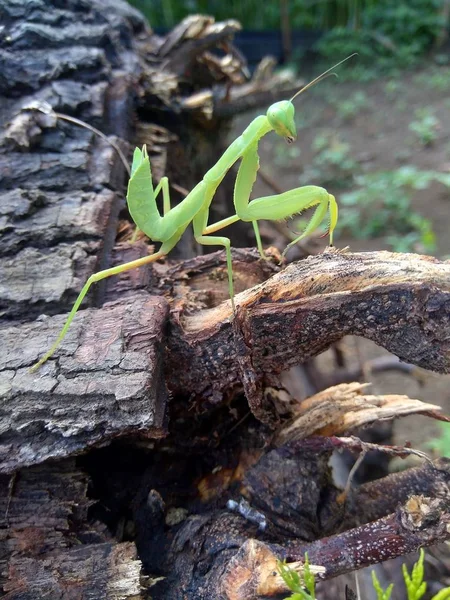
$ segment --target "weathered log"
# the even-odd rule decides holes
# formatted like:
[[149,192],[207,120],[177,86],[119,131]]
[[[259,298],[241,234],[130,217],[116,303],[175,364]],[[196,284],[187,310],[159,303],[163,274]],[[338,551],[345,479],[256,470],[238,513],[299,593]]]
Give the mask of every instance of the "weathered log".
[[[340,501],[340,490],[333,485],[328,462],[332,446],[326,438],[314,438],[269,452],[248,471],[242,488],[251,505],[240,504],[232,513],[222,510],[189,517],[167,537],[165,546],[160,544],[161,551],[168,554],[164,564],[170,564],[170,573],[160,573],[168,576],[151,590],[155,599],[176,600],[182,592],[191,600],[221,599],[234,600],[273,597],[287,591],[277,573],[276,562],[282,560],[303,562],[306,551],[312,564],[324,566],[326,571],[318,577],[325,579],[413,551],[419,548],[450,539],[449,489],[450,481],[450,460],[443,459],[417,469],[407,482],[403,474],[391,475],[387,481],[388,493],[375,511],[369,488],[350,496],[349,501],[359,516],[358,526],[352,525],[352,509],[347,522],[345,505]],[[148,525],[158,531],[158,522],[164,522],[164,509],[155,510],[153,501],[146,506]],[[383,480],[378,480],[378,490],[383,489]],[[146,565],[151,570],[155,563],[151,562]]]
[[236,296],[238,335],[232,327],[232,310],[229,302],[191,316],[181,317],[173,327],[169,340],[168,384],[175,394],[194,393],[215,403],[241,385],[239,361],[248,357],[256,378],[261,379],[268,373],[278,373],[292,365],[301,363],[323,351],[334,342],[349,334],[358,335],[374,341],[407,362],[443,373],[450,371],[450,344],[447,333],[450,321],[450,263],[424,256],[397,254],[385,252],[351,254],[332,251],[292,264],[265,282]]
[[[387,253],[353,254],[328,253],[294,264],[257,287],[249,289],[236,297],[239,309],[237,318],[243,331],[237,332],[232,328],[229,301],[189,317],[179,317],[179,311],[185,302],[183,296],[174,306],[173,320],[167,340],[169,350],[166,366],[167,382],[172,391],[182,396],[195,394],[199,402],[206,399],[215,404],[232,391],[241,388],[239,362],[241,353],[251,361],[251,376],[260,381],[272,373],[278,373],[289,366],[300,363],[323,350],[336,340],[350,333],[366,336],[399,355],[403,360],[446,373],[450,365],[450,354],[446,331],[449,315],[450,265],[422,257]],[[114,356],[116,361],[112,366],[118,366],[129,350],[116,346],[122,334],[111,334],[109,323],[116,327],[116,316],[111,317],[109,307],[95,312],[96,334],[92,335],[92,317],[86,317],[85,325],[79,320],[57,356],[57,365],[51,360],[52,381],[56,383],[68,373],[86,371],[86,361],[83,354],[86,341],[78,349],[79,337],[83,340],[104,339],[101,357]],[[46,340],[56,337],[64,318],[59,317],[38,326],[11,328],[6,338],[4,363],[12,378],[14,370],[29,367],[49,344]],[[145,301],[135,305],[129,300],[127,327],[135,320],[145,318],[149,328],[140,333],[142,342],[151,348],[155,335],[161,340],[165,316],[164,309],[152,324],[152,316]],[[212,256],[195,260],[160,273],[163,283],[170,271],[172,286],[178,279],[186,281],[186,274],[204,270],[205,263],[217,273]],[[29,387],[11,392],[16,400],[35,396],[31,377]],[[11,362],[12,348],[20,348],[20,342],[27,338],[27,352],[20,351],[17,360]],[[12,402],[8,390],[7,403]],[[203,284],[209,279],[207,271]],[[53,384],[48,389],[55,393]]]
[[[241,353],[248,355],[252,369],[248,375],[259,381],[292,365],[302,363],[348,333],[364,335],[397,354],[403,359],[438,371],[448,372],[450,355],[446,331],[449,315],[450,265],[422,257],[386,253],[352,254],[329,253],[294,264],[265,282],[238,295],[238,319],[244,322],[241,333],[231,327],[229,301],[189,317],[180,317],[179,313],[186,301],[184,293],[178,289],[179,300],[175,302],[172,323],[166,342],[169,350],[165,370],[169,388],[180,396],[195,395],[199,403],[208,400],[215,404],[241,386],[239,362]],[[74,395],[78,380],[66,378],[89,371],[90,385],[95,387],[110,371],[119,381],[128,371],[121,366],[129,361],[130,349],[120,341],[138,333],[143,355],[137,371],[142,374],[142,390],[159,379],[157,348],[161,348],[166,315],[165,301],[143,295],[115,307],[106,307],[93,312],[83,310],[60,350],[38,377],[27,374],[27,367],[31,366],[60,330],[64,320],[63,316],[28,326],[13,327],[5,331],[4,358],[5,378],[11,382],[4,391],[4,409],[13,421],[4,433],[10,458],[3,468],[7,470],[35,462],[16,462],[11,453],[10,434],[20,424],[15,443],[19,448],[24,429],[23,414],[30,418],[30,403],[35,401],[39,389],[41,403],[51,405],[56,393]],[[213,272],[217,281],[216,255],[195,259],[159,273],[163,285],[169,273],[172,287],[178,280],[186,283],[186,274],[203,273],[201,281],[205,284]],[[151,423],[144,417],[135,415],[136,423],[122,423],[120,419],[105,430],[103,441],[110,436],[129,433],[129,426],[141,428],[145,424],[160,427],[161,422]],[[67,448],[57,450],[56,455],[68,455],[68,448],[83,448],[79,441],[74,446],[67,440]],[[237,269],[250,277],[252,260],[248,261]],[[83,440],[86,445],[102,441],[102,436],[94,435]],[[158,404],[165,396],[158,393],[151,398]],[[43,421],[55,419],[51,409]],[[250,404],[255,411],[262,410],[259,404]],[[158,415],[165,411],[160,407],[153,409]],[[67,381],[72,381],[73,391],[67,388]],[[225,282],[219,277],[220,286],[226,287]],[[142,285],[134,278],[131,285]],[[54,454],[45,452],[40,459]]]
[[[43,2],[23,3],[20,8],[13,2],[3,3],[7,26],[4,43],[0,49],[0,89],[7,98],[0,110],[0,121],[3,126],[0,141],[1,188],[4,194],[0,267],[3,285],[0,291],[0,304],[3,315],[30,320],[43,312],[53,314],[69,307],[86,277],[108,263],[116,232],[119,210],[124,206],[123,189],[125,171],[113,148],[91,132],[35,110],[43,103],[55,111],[71,113],[112,133],[129,131],[130,114],[117,110],[117,105],[125,106],[118,93],[118,83],[122,85],[122,97],[129,96],[130,82],[139,72],[138,60],[130,51],[133,33],[143,27],[144,21],[131,7],[127,11],[121,2],[113,3],[107,16],[102,16],[101,6],[79,0],[63,8]],[[77,11],[76,26],[72,11]],[[123,84],[126,72],[130,80]]]
[[[2,351],[8,338],[8,351],[2,354],[1,393],[2,471],[16,470],[17,466],[80,452],[89,442],[100,443],[105,434],[112,440],[120,423],[120,430],[139,431],[144,435],[161,435],[166,402],[164,385],[159,374],[158,330],[153,348],[139,349],[137,321],[127,331],[130,352],[120,377],[111,374],[110,364],[104,360],[78,378],[67,377],[55,387],[51,374],[31,381],[27,369],[19,369],[14,376],[8,367],[19,363],[30,348],[25,328],[22,336],[9,338],[11,320],[30,321],[43,312],[50,314],[67,311],[88,275],[108,264],[116,234],[119,210],[124,206],[123,188],[125,171],[112,148],[86,130],[34,110],[44,102],[54,110],[75,115],[111,134],[129,136],[132,113],[129,109],[131,87],[140,70],[137,55],[131,51],[133,36],[145,26],[141,15],[125,3],[112,0],[106,11],[103,3],[75,0],[63,4],[39,1],[1,2],[2,39],[0,43],[0,168],[1,176],[0,309],[2,318]],[[1,497],[2,532],[1,541],[1,596],[17,599],[49,597],[140,598],[140,566],[133,544],[118,544],[102,525],[90,526],[87,512],[93,501],[86,496],[89,478],[72,463],[59,462],[49,466],[21,470],[11,477],[2,476]],[[110,332],[120,333],[122,310],[111,308]],[[29,331],[46,328],[44,320],[27,326]],[[25,387],[29,390],[28,402],[18,399]],[[3,404],[7,395],[12,404]]]
[[130,543],[118,543],[101,523],[89,523],[88,511],[93,502],[87,495],[89,479],[75,464],[73,459],[26,469],[11,478],[1,475],[0,500],[0,521],[1,525],[0,546],[0,583],[4,598],[11,600],[24,600],[30,598],[107,598],[112,600],[141,599],[140,577],[141,563],[137,558],[135,546]]
[[5,473],[52,458],[62,458],[85,450],[92,445],[105,443],[120,435],[141,435],[147,437],[159,437],[165,434],[164,424],[167,396],[162,369],[162,352],[168,307],[164,299],[144,295],[122,302],[107,305],[101,311],[87,310],[81,312],[57,361],[51,363],[36,375],[29,372],[30,359],[33,363],[64,322],[65,315],[57,316],[25,326],[3,330],[0,362],[3,366],[1,395],[2,417],[0,437],[0,472]]

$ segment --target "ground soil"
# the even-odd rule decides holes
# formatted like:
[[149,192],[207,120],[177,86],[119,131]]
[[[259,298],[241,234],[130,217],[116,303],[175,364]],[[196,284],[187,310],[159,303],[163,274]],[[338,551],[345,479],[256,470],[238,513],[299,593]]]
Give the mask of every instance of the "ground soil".
[[[404,165],[413,165],[418,169],[450,173],[450,67],[438,67],[431,62],[417,70],[405,73],[396,78],[387,77],[368,83],[357,83],[331,78],[306,93],[296,103],[298,138],[295,146],[288,146],[272,134],[263,139],[260,146],[261,169],[285,191],[304,183],[298,179],[314,164],[313,144],[318,135],[329,135],[340,142],[348,144],[348,155],[357,163],[356,172],[365,173],[397,169]],[[450,375],[446,376],[423,372],[425,383],[406,375],[391,372],[370,376],[375,393],[405,393],[412,397],[439,405],[450,415]],[[430,219],[436,236],[435,257],[450,258],[450,188],[434,182],[427,189],[411,192],[411,208]],[[440,430],[434,421],[422,416],[414,416],[397,421],[395,425],[395,441],[402,444],[409,440],[416,447],[426,449],[431,439],[440,434]],[[344,346],[348,355],[349,363],[366,360],[387,353],[374,344],[362,339],[346,338]],[[433,129],[437,139],[432,143],[425,146],[409,127],[410,123],[418,120],[419,109],[425,109],[437,119]],[[338,247],[350,246],[353,251],[392,249],[384,237],[360,240],[341,233],[335,241]],[[259,178],[254,189],[254,198],[273,193]],[[253,115],[245,115],[236,122],[234,134],[238,136]],[[330,351],[319,357],[318,362],[325,369],[332,368]],[[339,198],[343,181],[327,183],[326,187]],[[352,177],[348,175],[343,187],[352,189]],[[423,248],[418,244],[411,250],[423,253]],[[307,182],[321,186],[320,179]],[[347,114],[343,115],[343,102],[347,108]],[[320,240],[319,244],[325,246],[327,240]]]

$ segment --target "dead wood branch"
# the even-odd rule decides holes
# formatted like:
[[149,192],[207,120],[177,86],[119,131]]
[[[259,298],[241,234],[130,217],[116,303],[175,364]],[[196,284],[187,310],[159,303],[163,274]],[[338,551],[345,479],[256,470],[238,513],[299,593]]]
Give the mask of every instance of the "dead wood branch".
[[450,539],[450,506],[447,486],[444,498],[433,498],[422,496],[411,496],[406,503],[394,513],[378,520],[345,532],[307,545],[292,543],[282,552],[288,560],[300,560],[307,552],[312,564],[325,565],[327,570],[326,577],[330,578],[366,566],[415,552],[421,547],[434,545]]
[[347,334],[359,335],[372,340],[406,361],[442,373],[450,371],[450,341],[448,334],[450,319],[450,262],[441,262],[430,257],[383,252],[363,253],[341,253],[334,251],[311,257],[291,265],[265,282],[236,296],[241,336],[233,334],[230,302],[226,302],[213,309],[202,311],[192,316],[181,318],[173,329],[169,341],[168,384],[177,393],[192,393],[215,400],[240,386],[238,362],[248,355],[257,378],[262,379],[266,373],[278,373],[295,364],[301,363],[323,351]]
[[303,439],[312,435],[321,435],[326,436],[342,434],[381,420],[390,419],[411,414],[439,410],[438,406],[424,403],[403,395],[372,395],[365,391],[370,385],[353,382],[329,388],[310,397],[301,403],[293,407],[293,413],[292,417],[277,434],[274,444],[281,445],[296,439]]
[[434,545],[450,539],[450,507],[448,498],[429,498],[422,496],[413,496],[394,513],[382,519],[340,534],[319,540],[311,544],[292,542],[281,548],[250,540],[244,544],[228,564],[219,584],[219,589],[227,600],[246,600],[247,598],[272,597],[287,591],[285,584],[277,578],[276,560],[281,558],[290,562],[303,561],[307,552],[311,564],[325,567],[325,574],[319,573],[318,578],[329,579],[371,565],[416,551],[421,547]]
[[[333,445],[328,438],[313,438],[268,452],[245,476],[243,489],[251,509],[234,512],[216,511],[188,518],[177,531],[166,552],[171,569],[166,580],[152,590],[154,599],[175,600],[182,590],[192,600],[223,598],[234,600],[274,596],[286,590],[280,585],[275,566],[277,559],[302,562],[307,551],[311,563],[326,568],[325,579],[372,564],[450,539],[450,509],[449,504],[450,460],[443,459],[422,466],[408,479],[407,473],[379,480],[379,503],[377,509],[370,490],[353,492],[348,499],[349,511],[340,500],[340,492],[330,481],[328,461]],[[351,519],[357,514],[359,518],[357,523]],[[381,501],[384,485],[387,491]]]

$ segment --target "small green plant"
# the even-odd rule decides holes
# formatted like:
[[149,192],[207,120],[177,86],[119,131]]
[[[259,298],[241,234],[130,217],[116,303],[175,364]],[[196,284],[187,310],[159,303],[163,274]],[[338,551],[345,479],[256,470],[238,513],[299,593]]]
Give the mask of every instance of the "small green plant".
[[436,452],[441,456],[446,457],[450,457],[450,423],[439,422],[438,425],[441,431],[440,435],[433,440],[427,445]]
[[346,121],[353,119],[357,114],[363,110],[368,108],[369,104],[369,101],[366,94],[361,91],[356,91],[351,97],[346,100],[340,100],[333,103],[338,116],[341,120]]
[[450,89],[450,68],[446,67],[437,67],[431,70],[427,69],[425,73],[421,73],[414,77],[414,83],[419,86],[428,88],[438,92],[443,92]]
[[405,564],[402,565],[402,572],[407,591],[408,600],[420,600],[426,591],[427,584],[423,581],[424,573],[424,559],[425,553],[421,548],[419,558],[413,567],[411,574],[409,574]]
[[437,181],[450,188],[450,174],[433,171],[422,171],[413,166],[404,166],[394,171],[385,171],[361,175],[354,177],[355,190],[340,194],[339,201],[341,209],[338,230],[348,232],[357,239],[367,239],[383,236],[394,251],[406,252],[411,250],[433,252],[435,248],[435,237],[430,220],[411,209],[410,190],[425,190],[433,181]]
[[399,81],[395,79],[391,79],[385,84],[384,88],[386,95],[390,96],[390,97],[398,95],[400,91],[401,87],[401,85]]
[[311,571],[307,554],[306,552],[305,557],[303,577],[296,571],[292,569],[284,562],[278,561],[278,569],[281,576],[287,587],[294,593],[285,600],[316,600],[315,589],[315,576]]
[[[293,570],[284,562],[278,561],[278,569],[280,574],[289,590],[295,592],[284,600],[316,600],[315,591],[315,577],[310,568],[307,555],[305,553],[305,561],[303,579],[298,572]],[[424,581],[424,560],[425,554],[423,549],[420,549],[420,555],[418,560],[414,565],[410,575],[404,563],[402,566],[402,571],[407,593],[407,600],[420,600],[426,592],[427,585]],[[377,600],[390,600],[394,585],[390,584],[385,591],[378,580],[374,571],[372,571],[372,580],[374,589],[377,595]],[[431,600],[450,600],[450,587],[446,587],[435,594]]]
[[430,109],[426,108],[420,108],[415,111],[416,120],[409,124],[409,128],[416,136],[423,146],[428,146],[432,144],[436,141],[440,122]]
[[390,600],[391,594],[394,586],[391,583],[386,590],[383,590],[379,581],[376,575],[375,571],[372,571],[372,581],[374,589],[377,595],[377,600]]

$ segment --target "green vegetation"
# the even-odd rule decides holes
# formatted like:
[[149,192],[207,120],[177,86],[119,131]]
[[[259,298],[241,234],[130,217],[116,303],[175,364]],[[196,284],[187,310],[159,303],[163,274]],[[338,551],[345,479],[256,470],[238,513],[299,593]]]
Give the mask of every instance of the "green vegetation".
[[310,569],[308,555],[305,553],[305,559],[303,577],[296,571],[288,567],[285,562],[279,562],[278,565],[279,572],[287,587],[294,593],[285,600],[316,600],[315,589],[315,577]]
[[415,85],[424,87],[437,92],[444,92],[450,90],[450,68],[446,67],[429,67],[426,72],[415,76],[413,80]]
[[314,140],[312,146],[314,157],[312,165],[306,169],[299,179],[301,185],[306,185],[312,181],[320,181],[320,186],[327,187],[330,183],[337,187],[343,188],[347,186],[353,179],[354,174],[358,173],[359,167],[356,161],[351,157],[350,146],[338,133],[333,130],[326,130],[317,135]]
[[349,98],[342,100],[332,100],[331,102],[335,109],[339,118],[343,121],[348,121],[354,118],[356,115],[365,110],[370,106],[370,102],[366,94],[362,91],[358,90]]
[[438,455],[445,457],[450,457],[450,423],[441,422],[438,424],[441,431],[439,436],[433,440],[429,443],[429,447],[435,451]]
[[367,239],[386,235],[386,241],[395,252],[406,252],[412,250],[430,252],[435,251],[435,237],[430,221],[411,208],[411,190],[425,190],[435,180],[450,188],[450,174],[445,174],[434,171],[421,171],[411,165],[391,171],[384,171],[361,175],[354,177],[355,188],[348,192],[340,193],[339,201],[341,209],[337,230],[348,232],[357,239]]
[[376,575],[375,571],[372,571],[372,581],[374,589],[377,595],[377,600],[390,600],[391,594],[394,586],[391,583],[386,590],[383,590],[379,581]]
[[[294,593],[285,600],[316,600],[315,591],[315,577],[311,572],[307,556],[305,554],[305,561],[303,579],[299,574],[288,567],[285,563],[279,562],[278,566],[280,574],[288,588]],[[427,584],[424,580],[424,560],[425,554],[423,549],[421,549],[419,558],[413,567],[411,574],[408,571],[405,565],[401,566],[407,594],[407,600],[420,600],[426,592]],[[386,590],[383,590],[378,580],[374,571],[372,571],[372,576],[373,586],[377,596],[377,600],[390,600],[394,585],[390,584]],[[450,600],[450,586],[439,591],[431,600]]]
[[356,74],[366,80],[375,74],[364,67],[377,61],[377,70],[412,66],[437,42],[446,26],[442,0],[412,0],[407,3],[395,3],[389,0],[381,0],[377,2],[360,2],[359,21],[353,28],[337,26],[323,36],[317,45],[317,49],[326,59],[348,53],[359,52],[359,63]]
[[[369,239],[383,236],[392,250],[399,252],[417,251],[432,253],[435,249],[435,237],[430,220],[412,209],[411,198],[413,190],[425,190],[435,180],[450,188],[450,174],[433,171],[418,170],[414,165],[401,166],[399,169],[362,174],[360,166],[351,156],[351,148],[337,132],[328,131],[317,134],[311,147],[315,153],[311,166],[305,169],[299,179],[302,184],[309,182],[320,182],[324,187],[341,188],[339,195],[340,213],[336,231],[350,235],[357,239]],[[296,223],[296,227],[301,227],[305,224],[300,218]]]
[[439,126],[440,125],[439,121],[429,108],[420,108],[415,111],[416,120],[409,124],[409,128],[416,136],[420,143],[424,146],[431,145],[437,138]]
[[[421,49],[429,46],[440,32],[445,22],[442,15],[443,0],[411,0],[407,3],[396,4],[390,0],[328,0],[318,3],[307,0],[292,0],[289,4],[289,15],[292,29],[327,30],[341,28],[358,32],[379,32],[379,35],[400,45],[411,45],[411,37]],[[244,3],[236,0],[224,3],[219,0],[191,0],[185,3],[178,0],[131,0],[130,3],[137,7],[147,16],[154,27],[171,27],[190,14],[211,14],[219,21],[231,17],[238,19],[244,28],[256,30],[276,29],[280,28],[280,12],[278,3],[268,3],[262,4],[256,0],[248,0]],[[377,39],[376,35],[371,34],[375,41],[383,45],[383,38]],[[386,40],[384,46],[390,46]]]
[[[396,3],[391,0],[325,0],[319,3],[308,0],[291,0],[288,6],[290,27],[294,30],[311,30],[325,33],[313,48],[326,59],[327,64],[334,61],[337,56],[346,56],[358,51],[359,59],[357,66],[347,65],[346,72],[353,78],[363,81],[374,78],[381,69],[402,68],[411,66],[442,39],[447,24],[445,14],[445,0],[410,0],[406,2]],[[131,4],[143,12],[153,28],[171,28],[190,14],[206,14],[214,16],[216,20],[225,20],[232,16],[239,21],[245,30],[279,30],[281,26],[280,8],[278,3],[261,3],[256,0],[231,0],[225,3],[219,0],[191,0],[184,2],[177,0],[128,0]],[[447,57],[443,53],[440,60],[445,64]],[[375,60],[377,64],[375,69],[371,67]]]

